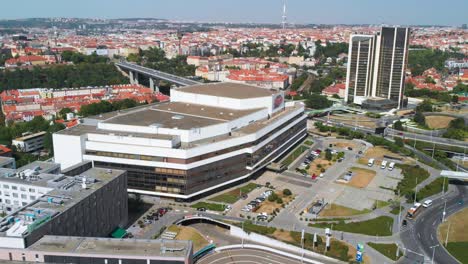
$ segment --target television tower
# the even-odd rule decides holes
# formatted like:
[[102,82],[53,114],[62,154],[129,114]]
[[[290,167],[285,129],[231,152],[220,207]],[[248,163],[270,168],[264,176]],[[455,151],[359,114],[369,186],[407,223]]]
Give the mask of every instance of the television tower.
[[283,4],[283,8],[282,23],[282,29],[284,30],[286,27],[287,20],[286,11],[286,0],[284,0]]

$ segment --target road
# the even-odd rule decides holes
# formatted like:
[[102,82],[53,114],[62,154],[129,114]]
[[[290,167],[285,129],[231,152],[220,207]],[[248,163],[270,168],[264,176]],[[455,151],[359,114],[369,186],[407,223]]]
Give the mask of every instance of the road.
[[[426,135],[409,132],[405,131],[405,132],[398,131],[391,128],[387,128],[388,135],[398,135],[399,133],[403,133],[404,138],[411,139],[409,140],[415,139],[421,141],[433,143],[433,142],[437,144],[458,147],[468,147],[468,142],[461,141],[450,139],[438,137],[433,137]],[[352,128],[364,133],[370,133],[374,134],[376,130],[360,126],[356,127],[352,125],[334,121],[328,121],[327,118],[313,118],[313,120],[324,122],[328,122],[335,125],[345,127]]]
[[[408,249],[406,256],[399,261],[399,263],[424,263],[424,257],[419,254],[423,253],[427,256],[426,259],[432,259],[433,252],[434,254],[434,263],[447,264],[454,263],[458,263],[443,247],[437,237],[437,229],[442,220],[442,214],[445,204],[444,198],[440,198],[435,200],[432,206],[423,211],[416,219],[407,230],[402,231],[400,235],[402,241],[406,249]],[[459,181],[455,186],[456,190],[453,194],[446,197],[446,218],[464,208],[464,206],[457,203],[461,200],[464,200],[464,205],[468,204],[468,198],[467,194],[468,186]],[[434,251],[431,247],[436,246]],[[419,252],[418,254],[413,252]]]
[[[300,260],[296,260],[286,257],[270,252],[254,249],[247,249],[234,249],[218,252],[208,255],[196,263],[199,264],[237,264],[241,263],[264,264],[299,264],[302,262]],[[337,263],[335,262],[329,262],[322,259],[318,259],[312,263]],[[303,262],[306,263],[311,263],[309,262]]]
[[149,76],[155,78],[164,80],[184,86],[194,85],[202,83],[186,78],[185,78],[171,74],[148,68],[139,65],[126,62],[120,62],[115,64],[117,65],[117,66],[125,69],[137,72],[141,74]]

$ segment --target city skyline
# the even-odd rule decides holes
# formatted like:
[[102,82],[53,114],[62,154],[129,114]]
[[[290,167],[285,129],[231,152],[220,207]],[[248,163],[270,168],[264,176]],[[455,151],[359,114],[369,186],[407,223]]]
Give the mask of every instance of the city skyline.
[[[107,0],[96,2],[89,0],[80,1],[80,5],[71,6],[64,1],[53,0],[27,1],[28,9],[18,9],[13,2],[5,2],[0,13],[0,19],[17,19],[37,17],[115,18],[155,18],[184,21],[205,22],[260,23],[282,24],[283,0],[274,1],[260,0],[253,2],[244,0],[220,3],[213,0],[202,0],[194,2],[188,2],[180,0],[170,1],[158,1],[140,0],[136,1],[122,0],[111,1]],[[437,5],[436,0],[424,1],[413,1],[409,2],[401,0],[392,1],[392,5],[368,0],[357,3],[352,1],[336,0],[324,2],[297,0],[288,0],[287,5],[287,12],[288,22],[292,24],[382,24],[405,25],[435,25],[458,26],[467,22],[463,11],[468,8],[468,2],[460,0],[452,1],[451,5]]]

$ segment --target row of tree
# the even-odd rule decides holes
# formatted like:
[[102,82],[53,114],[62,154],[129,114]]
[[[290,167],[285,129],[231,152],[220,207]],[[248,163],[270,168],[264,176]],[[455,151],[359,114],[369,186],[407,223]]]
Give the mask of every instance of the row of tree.
[[445,65],[445,61],[450,58],[462,59],[465,57],[464,54],[455,52],[427,49],[422,50],[410,50],[408,58],[408,66],[411,70],[413,75],[420,75],[426,70],[433,67],[439,71],[446,71]]
[[97,52],[94,52],[90,55],[85,55],[81,53],[70,51],[64,51],[61,55],[62,60],[68,62],[73,62],[74,64],[87,63],[95,64],[98,63],[107,63],[109,62],[109,58],[105,56],[100,56],[95,53]]
[[[405,95],[409,97],[421,97],[434,99],[441,102],[451,103],[457,103],[459,98],[458,95],[452,95],[451,93],[447,92],[435,91],[427,89],[414,89],[414,84],[408,82],[405,86]],[[459,84],[457,87],[460,87],[460,89],[464,89],[463,84]]]
[[118,71],[114,65],[102,63],[81,63],[77,65],[56,65],[48,67],[35,67],[32,69],[21,69],[0,71],[0,91],[11,89],[19,89],[43,87],[46,88],[54,88],[95,86],[99,86],[119,84],[127,84],[128,80]]
[[315,50],[314,58],[319,59],[327,58],[329,57],[334,58],[338,57],[339,54],[344,53],[348,53],[349,45],[349,44],[345,42],[339,43],[331,43],[327,41],[325,46],[322,46],[322,42],[318,39],[315,43],[316,47],[316,52]]
[[140,104],[134,100],[130,99],[123,99],[125,100],[111,102],[103,100],[99,102],[81,106],[79,114],[82,116],[91,116],[109,112],[131,108],[138,106]]

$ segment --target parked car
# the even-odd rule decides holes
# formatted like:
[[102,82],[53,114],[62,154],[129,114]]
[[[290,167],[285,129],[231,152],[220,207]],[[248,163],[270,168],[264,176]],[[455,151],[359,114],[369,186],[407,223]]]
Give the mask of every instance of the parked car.
[[352,147],[348,147],[347,149],[352,151],[354,149]]
[[257,197],[256,200],[260,200],[261,202],[265,201],[265,198],[263,197]]
[[204,207],[201,207],[197,208],[197,211],[206,211],[206,208]]
[[405,227],[407,226],[407,221],[405,218],[402,222],[402,226]]
[[265,221],[269,218],[267,216],[263,215],[258,215],[257,218],[258,219],[256,220]]
[[243,207],[241,210],[241,211],[250,212],[251,210],[251,209],[247,207]]

